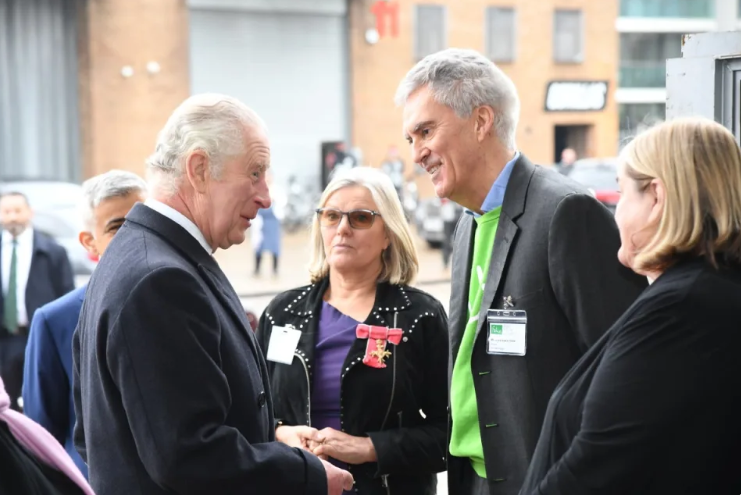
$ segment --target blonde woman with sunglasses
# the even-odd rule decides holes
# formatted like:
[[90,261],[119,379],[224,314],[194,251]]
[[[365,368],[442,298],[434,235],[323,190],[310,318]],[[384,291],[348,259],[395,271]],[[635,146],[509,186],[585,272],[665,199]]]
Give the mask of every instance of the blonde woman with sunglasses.
[[416,249],[399,200],[390,178],[375,168],[357,167],[337,175],[321,196],[312,228],[311,285],[282,293],[274,299],[262,315],[257,335],[266,358],[274,397],[277,439],[292,446],[306,449],[352,472],[358,493],[377,494],[433,495],[436,491],[436,473],[445,470],[448,345],[446,314],[440,302],[424,292],[409,286],[419,270]]

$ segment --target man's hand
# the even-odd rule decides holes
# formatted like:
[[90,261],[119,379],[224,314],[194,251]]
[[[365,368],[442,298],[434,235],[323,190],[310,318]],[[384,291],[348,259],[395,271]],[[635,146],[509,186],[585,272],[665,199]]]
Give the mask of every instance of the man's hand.
[[289,446],[306,450],[310,450],[309,445],[309,441],[319,432],[315,429],[308,426],[290,426],[282,425],[277,428],[275,432],[277,440]]
[[376,461],[376,453],[372,441],[366,437],[357,437],[329,428],[325,428],[316,433],[311,440],[310,445],[311,451],[319,457],[324,459],[330,457],[345,463],[355,465]]
[[353,489],[354,481],[353,476],[347,471],[338,468],[332,464],[322,459],[323,466],[324,465],[327,477],[328,495],[342,495],[344,489],[345,490],[349,491]]

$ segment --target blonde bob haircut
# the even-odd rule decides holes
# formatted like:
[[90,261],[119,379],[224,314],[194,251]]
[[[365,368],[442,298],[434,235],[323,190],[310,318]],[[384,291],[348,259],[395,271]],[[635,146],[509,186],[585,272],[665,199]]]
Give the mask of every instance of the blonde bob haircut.
[[639,250],[634,259],[634,269],[641,271],[664,270],[684,257],[704,257],[716,268],[719,260],[725,264],[741,264],[741,152],[733,134],[721,125],[711,120],[696,117],[671,120],[638,135],[620,154],[626,175],[635,181],[639,191],[645,191],[653,179],[660,179],[665,190],[664,208],[656,232],[646,245]]
[[[330,182],[321,196],[318,208],[324,207],[332,194],[347,187],[360,186],[369,190],[383,221],[386,233],[390,241],[389,246],[382,254],[382,269],[377,282],[388,282],[392,284],[406,285],[411,283],[416,276],[419,268],[417,251],[397,193],[389,177],[378,169],[367,167],[355,167],[337,174]],[[312,254],[309,269],[312,283],[316,283],[329,275],[330,268],[328,264],[318,217],[316,214],[312,222],[311,237]]]

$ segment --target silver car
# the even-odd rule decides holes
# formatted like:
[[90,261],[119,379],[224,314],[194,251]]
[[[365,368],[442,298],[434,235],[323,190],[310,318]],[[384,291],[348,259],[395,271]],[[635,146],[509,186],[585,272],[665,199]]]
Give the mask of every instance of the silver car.
[[87,276],[91,274],[97,263],[82,246],[78,239],[79,233],[83,228],[80,205],[82,200],[82,189],[80,185],[72,183],[59,181],[21,179],[17,180],[10,180],[4,179],[0,185],[0,194],[11,192],[20,192],[26,196],[34,213],[32,224],[35,229],[50,236],[66,250],[75,276]]
[[442,215],[442,201],[436,195],[419,201],[415,217],[415,223],[417,227],[418,234],[426,241],[429,247],[433,248],[437,248],[441,247],[444,237],[444,221]]

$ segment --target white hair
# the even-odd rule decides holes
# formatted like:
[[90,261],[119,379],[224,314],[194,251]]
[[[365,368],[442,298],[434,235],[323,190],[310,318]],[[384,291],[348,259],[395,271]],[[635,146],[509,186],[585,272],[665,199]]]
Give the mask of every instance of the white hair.
[[81,207],[81,211],[85,227],[92,231],[94,227],[94,210],[104,201],[112,198],[123,197],[133,193],[140,194],[146,193],[147,189],[147,184],[142,178],[131,172],[119,170],[111,170],[107,172],[93,177],[87,180],[82,184],[83,196],[83,201]]
[[225,158],[237,156],[244,152],[244,135],[246,130],[254,126],[267,130],[265,124],[255,112],[234,97],[218,94],[200,94],[189,97],[174,111],[158,135],[155,152],[145,161],[153,182],[158,186],[165,186],[169,193],[174,193],[184,172],[186,157],[194,151],[201,150],[208,155],[211,177],[219,178]]
[[515,135],[519,117],[520,103],[516,88],[511,79],[490,60],[475,50],[451,48],[429,55],[416,64],[407,74],[398,87],[395,97],[395,103],[399,106],[404,106],[411,94],[421,87],[429,86],[434,99],[439,103],[451,107],[460,118],[468,118],[476,108],[483,105],[491,106],[495,112],[494,128],[498,139],[511,150],[516,149]]
[[[416,247],[398,195],[390,178],[379,169],[362,166],[341,171],[331,180],[321,196],[318,207],[323,208],[331,196],[338,190],[354,186],[364,187],[369,190],[384,223],[390,242],[389,248],[382,255],[382,270],[378,281],[404,285],[411,283],[417,275],[419,264]],[[311,237],[311,245],[312,251],[309,269],[312,282],[315,283],[329,275],[329,268],[318,217],[315,216],[312,224]]]

